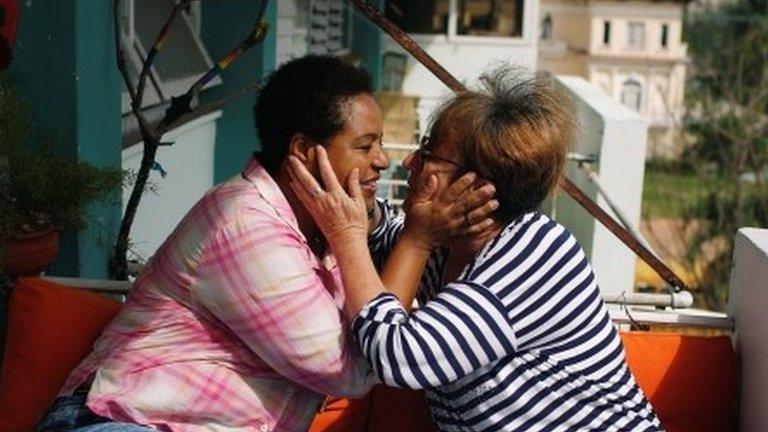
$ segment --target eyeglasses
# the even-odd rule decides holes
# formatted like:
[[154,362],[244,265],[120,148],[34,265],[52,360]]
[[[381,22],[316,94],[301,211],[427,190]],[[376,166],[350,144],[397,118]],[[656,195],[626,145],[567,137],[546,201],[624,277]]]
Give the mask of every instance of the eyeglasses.
[[417,169],[420,170],[424,167],[424,161],[429,158],[451,164],[465,171],[469,171],[465,166],[460,163],[455,161],[435,154],[427,149],[428,144],[429,146],[430,136],[425,135],[420,138],[420,145],[417,151],[418,158],[418,162]]

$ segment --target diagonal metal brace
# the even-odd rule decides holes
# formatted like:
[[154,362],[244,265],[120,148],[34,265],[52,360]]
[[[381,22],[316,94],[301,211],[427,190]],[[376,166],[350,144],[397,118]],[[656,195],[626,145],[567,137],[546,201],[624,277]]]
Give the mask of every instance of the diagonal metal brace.
[[[686,284],[667,266],[642,244],[630,234],[626,230],[568,179],[564,177],[560,185],[562,189],[619,239],[660,275],[666,281],[673,287],[686,288]],[[453,91],[457,93],[466,91],[466,87],[425,51],[401,29],[382,15],[376,7],[365,0],[348,0],[370,20],[390,36],[404,49]]]

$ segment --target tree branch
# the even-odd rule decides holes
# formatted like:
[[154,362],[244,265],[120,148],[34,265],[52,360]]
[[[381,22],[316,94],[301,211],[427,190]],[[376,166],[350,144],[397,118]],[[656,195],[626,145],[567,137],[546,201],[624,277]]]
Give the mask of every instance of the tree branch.
[[131,99],[140,109],[142,104],[146,85],[146,81],[157,54],[162,50],[164,43],[170,32],[171,25],[181,11],[187,7],[193,0],[183,0],[175,5],[161,30],[158,34],[143,64],[142,70],[139,77],[138,84],[138,88],[136,92],[136,97]]
[[162,135],[166,132],[173,129],[195,117],[219,110],[224,106],[243,96],[253,90],[257,90],[261,88],[261,84],[256,80],[254,80],[245,86],[225,96],[218,100],[196,107],[193,111],[183,115],[170,124],[164,125],[158,124],[157,128],[158,134]]
[[246,51],[265,38],[269,26],[262,21],[266,6],[266,0],[262,0],[257,21],[249,36],[232,50],[181,96],[172,98],[171,104],[162,120],[156,125],[149,125],[141,110],[142,98],[146,84],[146,78],[156,57],[169,33],[171,24],[181,10],[194,0],[183,0],[174,8],[144,61],[137,90],[133,89],[123,55],[119,27],[119,12],[120,0],[114,2],[116,48],[118,56],[118,67],[129,90],[132,102],[131,109],[138,122],[144,145],[144,150],[140,166],[122,219],[110,265],[110,276],[115,279],[127,279],[128,275],[127,255],[130,231],[156,156],[162,135],[167,130],[177,126],[187,120],[197,112],[208,110],[212,111],[220,108],[224,105],[258,87],[258,83],[254,81],[220,100],[212,103],[200,106],[193,110],[190,106],[192,100],[209,80],[218,75]]

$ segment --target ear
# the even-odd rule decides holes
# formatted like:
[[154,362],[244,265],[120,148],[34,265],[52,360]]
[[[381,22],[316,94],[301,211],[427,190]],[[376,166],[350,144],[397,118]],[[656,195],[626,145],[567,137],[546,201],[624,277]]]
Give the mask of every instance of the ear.
[[316,148],[319,144],[304,134],[300,133],[295,133],[289,142],[288,155],[294,156],[317,178],[319,178],[319,169],[317,165]]
[[314,162],[309,160],[310,158],[314,159],[314,141],[302,133],[295,133],[290,139],[288,147],[288,155],[291,155],[295,157],[305,164]]

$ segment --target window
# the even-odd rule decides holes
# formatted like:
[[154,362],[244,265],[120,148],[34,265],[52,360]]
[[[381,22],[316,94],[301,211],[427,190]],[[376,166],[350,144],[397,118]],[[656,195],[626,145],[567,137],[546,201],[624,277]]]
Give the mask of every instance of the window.
[[[198,79],[213,66],[212,62],[199,37],[199,19],[200,15],[199,4],[193,4],[174,20],[162,50],[155,60],[148,80],[144,98],[145,106],[152,105],[169,100],[173,96],[183,93]],[[121,17],[122,43],[129,76],[136,83],[147,54],[176,3],[174,0],[129,0],[122,3]],[[123,113],[130,111],[130,99],[123,85]],[[208,84],[212,85],[221,82],[217,79]]]
[[609,21],[604,21],[603,24],[603,44],[606,45],[610,45],[611,26],[611,22]]
[[402,83],[404,78],[407,61],[406,55],[399,53],[388,52],[383,55],[382,66],[382,91],[398,91],[402,90]]
[[386,2],[385,14],[387,18],[391,20],[407,33],[424,34],[446,34],[448,29],[448,24],[450,0],[390,0]]
[[641,84],[635,80],[631,79],[625,81],[622,87],[621,98],[621,103],[630,108],[636,111],[640,111],[641,104],[641,100],[642,88]]
[[669,25],[665,23],[666,24],[662,24],[661,28],[661,32],[660,43],[661,47],[665,49],[668,48],[669,29]]
[[310,26],[308,44],[308,52],[312,54],[328,54],[337,55],[345,53],[349,50],[350,46],[349,19],[349,8],[347,3],[343,0],[310,0]]
[[503,37],[522,37],[523,23],[524,0],[387,0],[385,10],[385,15],[407,33],[418,34],[447,34],[453,32],[451,24],[455,23],[455,35]]
[[503,37],[522,37],[523,0],[458,0],[458,14],[457,33],[461,35],[490,36]]
[[637,22],[630,22],[628,25],[628,46],[632,48],[645,48],[645,24]]
[[543,40],[547,40],[552,38],[553,26],[551,14],[547,14],[542,22],[541,39]]

